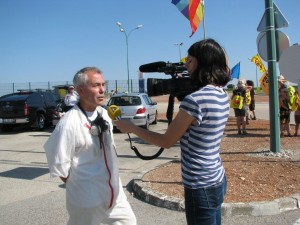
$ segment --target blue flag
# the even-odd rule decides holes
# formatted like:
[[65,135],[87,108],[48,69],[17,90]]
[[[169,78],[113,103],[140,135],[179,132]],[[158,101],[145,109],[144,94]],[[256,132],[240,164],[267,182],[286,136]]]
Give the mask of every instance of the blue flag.
[[239,79],[240,75],[240,62],[236,64],[231,70],[231,80],[235,78],[238,79]]

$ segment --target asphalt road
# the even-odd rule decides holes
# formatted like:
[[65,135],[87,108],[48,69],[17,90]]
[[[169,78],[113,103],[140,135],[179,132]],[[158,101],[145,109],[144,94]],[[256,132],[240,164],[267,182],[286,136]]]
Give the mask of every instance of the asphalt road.
[[[33,131],[21,128],[11,133],[0,133],[0,225],[61,225],[66,224],[67,219],[67,215],[65,207],[65,191],[64,186],[58,178],[50,178],[47,165],[45,154],[42,147],[44,143],[51,134],[52,129],[45,131]],[[158,159],[150,161],[144,161],[137,158],[130,148],[127,134],[115,133],[115,137],[120,163],[120,175],[130,203],[137,217],[138,225],[158,225],[162,224],[167,225],[185,225],[185,213],[170,210],[151,205],[140,200],[133,195],[130,184],[133,179],[140,179],[144,173],[168,161],[180,158],[180,153],[178,145],[164,151]],[[244,225],[248,224],[265,225],[300,225],[300,209],[286,212],[277,215],[256,217],[241,216],[227,217],[223,217],[223,225]],[[132,136],[132,140],[143,154],[153,154],[159,148],[147,144]],[[168,124],[160,122],[156,125],[149,126],[150,128],[162,133]],[[166,110],[165,106],[159,104],[159,110]],[[257,115],[260,115],[260,109],[257,108]],[[265,106],[261,105],[265,115]]]

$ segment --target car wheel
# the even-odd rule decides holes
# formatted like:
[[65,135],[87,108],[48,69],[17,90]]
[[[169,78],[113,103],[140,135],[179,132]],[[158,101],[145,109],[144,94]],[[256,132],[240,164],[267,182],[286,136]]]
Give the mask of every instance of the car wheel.
[[36,123],[37,121],[37,126],[38,130],[44,130],[45,128],[45,116],[42,114],[38,114],[37,119]]
[[153,122],[151,123],[153,124],[157,124],[157,120],[158,114],[156,110],[155,118]]
[[147,116],[146,122],[144,126],[141,126],[145,129],[148,130],[150,125],[149,119]]
[[11,132],[13,130],[13,126],[9,125],[2,125],[1,130],[5,132]]

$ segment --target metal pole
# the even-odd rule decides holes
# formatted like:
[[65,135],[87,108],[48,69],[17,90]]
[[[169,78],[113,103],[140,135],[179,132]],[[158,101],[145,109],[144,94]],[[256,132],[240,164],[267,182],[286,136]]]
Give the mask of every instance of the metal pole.
[[204,6],[204,0],[202,0],[200,4],[202,4],[202,8],[203,22],[204,37],[204,41],[206,38],[206,30],[205,21]]
[[118,83],[116,79],[115,84],[115,93],[118,93]]
[[127,57],[127,75],[128,89],[128,93],[130,93],[130,80],[129,65],[129,60],[128,45],[128,37],[126,32],[124,30],[124,32],[126,39],[126,43]]
[[175,43],[174,45],[177,45],[179,48],[179,63],[181,60],[181,47],[183,44],[183,42],[179,43]]
[[130,35],[133,31],[143,27],[143,25],[139,25],[133,29],[127,34],[126,30],[125,29],[120,22],[115,23],[120,27],[120,31],[124,33],[126,41],[126,48],[127,64],[127,77],[128,89],[128,93],[130,93],[130,80],[129,63],[129,37]]
[[270,149],[272,152],[279,153],[280,151],[280,136],[279,109],[278,86],[276,66],[276,51],[275,30],[273,0],[265,0],[266,19],[267,35],[267,41],[268,63],[269,89],[269,100],[270,122]]

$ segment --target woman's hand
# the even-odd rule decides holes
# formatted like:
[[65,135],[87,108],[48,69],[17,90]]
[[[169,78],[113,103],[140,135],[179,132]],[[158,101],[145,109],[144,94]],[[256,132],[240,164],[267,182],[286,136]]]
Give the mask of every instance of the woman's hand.
[[134,128],[134,124],[131,121],[127,120],[116,120],[115,119],[114,124],[117,128],[119,130],[123,133],[131,133],[133,128]]

